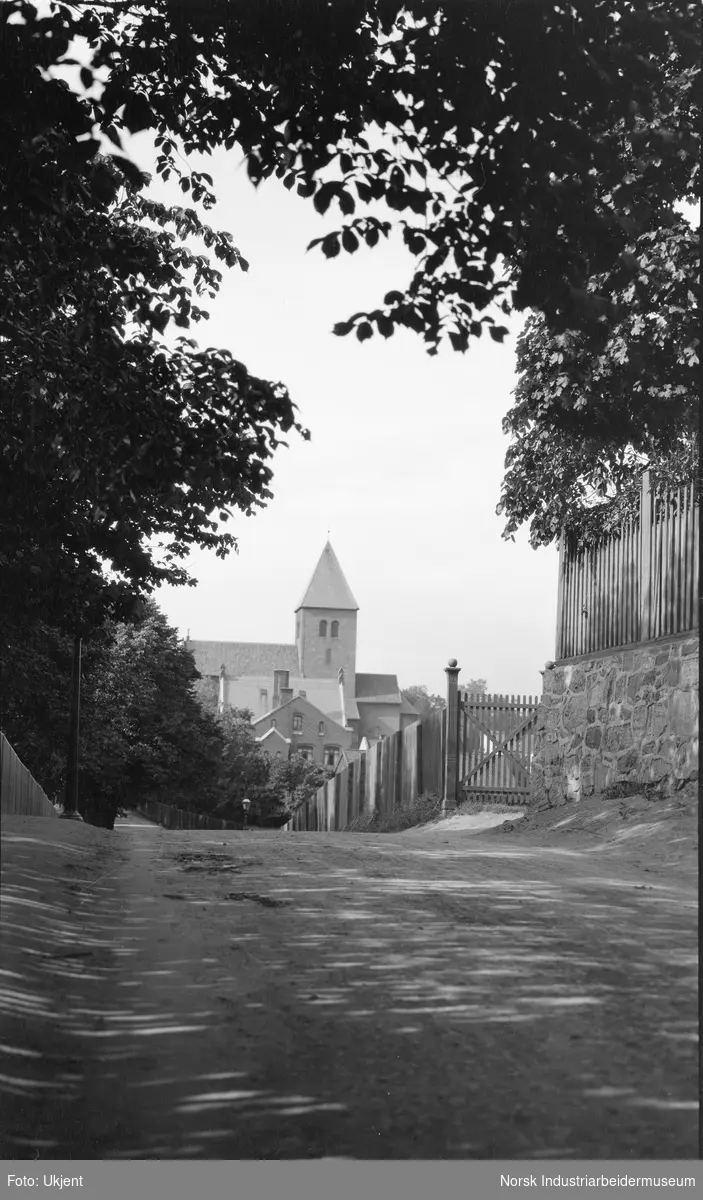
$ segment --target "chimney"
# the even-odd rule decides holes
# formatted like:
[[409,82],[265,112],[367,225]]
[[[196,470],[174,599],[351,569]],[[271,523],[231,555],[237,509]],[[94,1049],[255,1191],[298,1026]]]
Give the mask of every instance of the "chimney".
[[273,701],[273,708],[278,707],[281,702],[281,694],[283,690],[288,688],[289,680],[289,671],[285,670],[274,670]]
[[282,687],[280,694],[280,703],[284,704],[293,698],[293,689],[289,687]]
[[298,695],[302,698],[306,698],[307,694],[305,690],[300,690]]

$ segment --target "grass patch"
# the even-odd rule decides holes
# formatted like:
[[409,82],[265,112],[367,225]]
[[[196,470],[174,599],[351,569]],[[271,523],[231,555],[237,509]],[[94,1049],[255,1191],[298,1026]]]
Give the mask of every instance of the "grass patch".
[[391,833],[438,821],[443,816],[442,799],[439,795],[430,793],[422,795],[409,803],[402,805],[391,812],[382,815],[378,811],[362,813],[345,827],[344,832],[367,833]]

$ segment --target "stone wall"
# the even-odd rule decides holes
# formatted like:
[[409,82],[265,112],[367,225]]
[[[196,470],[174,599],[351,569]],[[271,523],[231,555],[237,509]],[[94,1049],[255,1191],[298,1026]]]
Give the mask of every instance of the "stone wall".
[[661,787],[665,794],[698,775],[698,635],[690,634],[666,638],[636,646],[548,665],[543,674],[543,696],[538,715],[531,779],[531,802],[540,808],[582,799],[620,782]]

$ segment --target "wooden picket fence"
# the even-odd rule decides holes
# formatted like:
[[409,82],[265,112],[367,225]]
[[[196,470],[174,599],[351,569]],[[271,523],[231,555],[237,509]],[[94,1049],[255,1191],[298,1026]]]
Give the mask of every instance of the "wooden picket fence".
[[41,787],[21,761],[5,736],[0,732],[0,812],[9,815],[42,816],[57,817],[57,812]]
[[442,795],[444,776],[444,713],[438,712],[374,744],[324,785],[311,800],[297,810],[292,819],[285,828],[291,831],[339,831],[346,828],[363,813],[378,812],[383,816],[427,793]]
[[655,497],[650,486],[649,472],[643,474],[639,517],[627,523],[592,549],[570,552],[562,536],[560,550],[556,651],[557,660],[688,631],[698,627],[699,543],[699,509],[695,484]]
[[513,804],[527,804],[529,797],[529,781],[538,704],[538,698],[530,696],[474,695],[459,690],[457,751],[458,767],[458,798]]
[[214,818],[206,814],[180,809],[175,806],[152,800],[139,802],[133,809],[143,816],[166,829],[177,830],[195,830],[200,829],[211,830],[234,829],[241,828],[241,825],[218,818]]

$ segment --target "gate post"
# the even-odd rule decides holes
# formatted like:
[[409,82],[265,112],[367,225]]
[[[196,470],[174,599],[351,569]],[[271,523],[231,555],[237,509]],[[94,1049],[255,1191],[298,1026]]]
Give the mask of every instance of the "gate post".
[[457,759],[458,743],[458,678],[460,670],[455,659],[450,659],[445,671],[447,678],[447,698],[443,810],[447,812],[456,808],[458,784],[458,763]]

